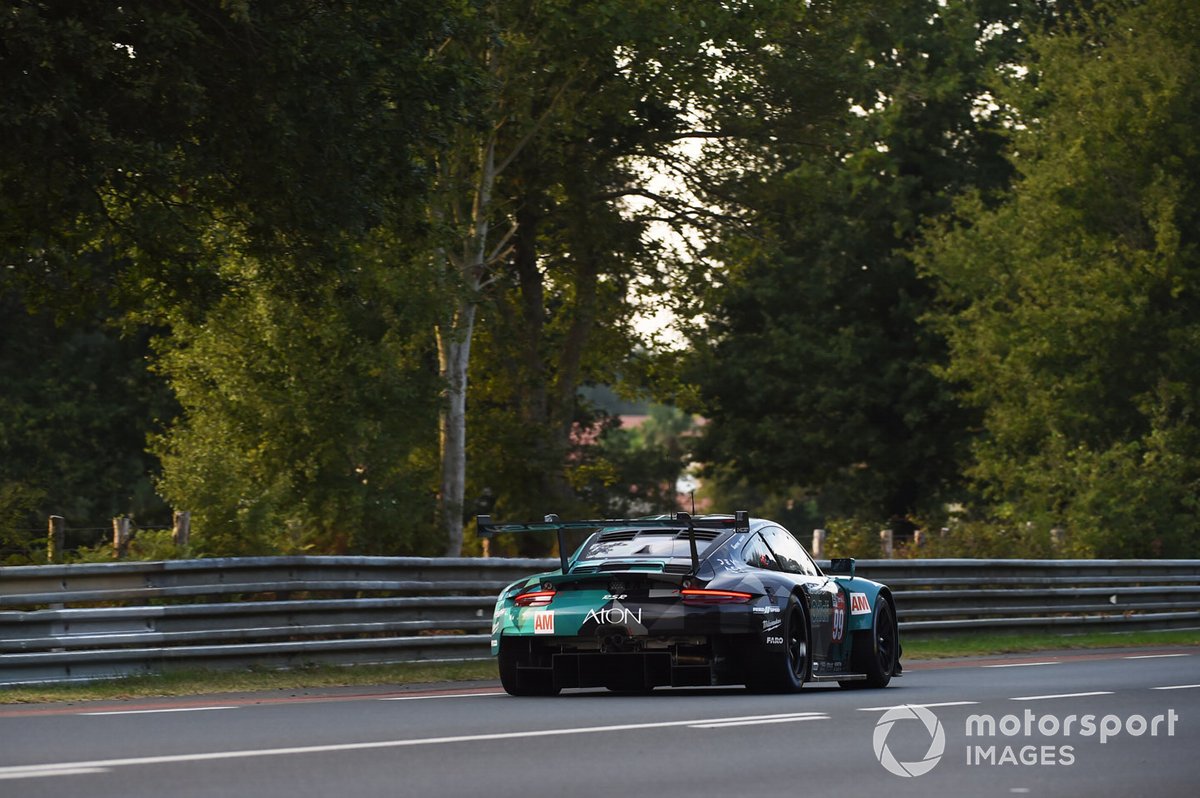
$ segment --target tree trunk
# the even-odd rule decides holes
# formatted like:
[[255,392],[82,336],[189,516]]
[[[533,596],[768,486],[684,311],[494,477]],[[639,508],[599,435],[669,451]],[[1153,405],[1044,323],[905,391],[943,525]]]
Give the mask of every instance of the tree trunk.
[[445,385],[445,397],[440,415],[440,436],[441,476],[440,509],[446,537],[445,556],[460,556],[463,542],[463,516],[466,474],[466,404],[469,357],[476,310],[475,302],[468,299],[460,302],[454,319],[440,327],[437,332],[440,373]]
[[440,415],[441,492],[440,511],[446,535],[445,556],[460,556],[462,551],[466,476],[466,406],[470,352],[478,306],[491,259],[487,251],[493,191],[496,178],[495,133],[483,142],[478,155],[475,192],[470,211],[470,227],[461,242],[461,251],[456,255],[445,249],[441,254],[446,271],[454,277],[458,296],[454,310],[437,329],[439,372],[444,384],[445,396]]
[[[489,269],[508,254],[508,245],[516,227],[497,241],[490,241],[494,191],[498,175],[520,154],[550,118],[551,111],[572,81],[570,77],[563,81],[536,119],[529,119],[511,142],[506,156],[498,158],[497,148],[502,130],[510,126],[508,88],[502,51],[491,42],[480,56],[500,90],[490,114],[493,123],[481,140],[468,130],[462,149],[452,148],[440,166],[440,202],[436,201],[433,219],[436,228],[450,227],[462,231],[456,242],[437,252],[445,273],[458,296],[454,310],[437,329],[440,375],[444,381],[446,394],[440,421],[440,437],[442,468],[440,511],[446,534],[446,557],[462,554],[466,473],[466,401],[470,349],[478,307],[487,286]],[[473,188],[469,209],[461,192],[465,185]]]

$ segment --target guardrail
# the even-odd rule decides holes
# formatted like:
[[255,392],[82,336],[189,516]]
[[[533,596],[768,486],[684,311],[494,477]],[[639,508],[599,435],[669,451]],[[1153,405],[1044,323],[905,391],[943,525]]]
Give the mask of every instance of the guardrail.
[[1070,634],[1091,631],[1157,630],[1200,627],[1200,560],[1011,560],[940,559],[934,560],[861,560],[855,573],[888,584],[896,600],[902,637],[935,636],[962,632],[995,630]]
[[513,559],[345,557],[273,557],[15,567],[0,568],[0,685],[39,682],[83,681],[179,668],[298,667],[313,663],[342,664],[487,658],[492,606],[500,589],[518,578],[552,566],[557,560]]
[[[278,557],[15,567],[0,568],[0,685],[101,679],[178,667],[243,668],[487,658],[493,600],[503,586],[530,573],[557,567],[558,560],[518,559],[339,557]],[[1088,630],[1200,628],[1200,560],[859,560],[856,573],[890,585],[896,600],[902,634],[908,638],[995,629],[1071,633]]]

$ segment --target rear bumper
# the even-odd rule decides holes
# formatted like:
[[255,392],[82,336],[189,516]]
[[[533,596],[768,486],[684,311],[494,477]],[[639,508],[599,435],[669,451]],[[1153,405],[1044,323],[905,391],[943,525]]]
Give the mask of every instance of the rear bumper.
[[674,662],[671,655],[665,652],[591,654],[565,653],[552,655],[553,678],[558,687],[609,687],[615,689],[640,689],[658,686],[707,686],[715,683],[711,664],[681,665]]
[[505,639],[504,646],[518,649],[516,676],[519,684],[529,679],[530,683],[545,684],[550,677],[557,688],[605,687],[617,690],[638,690],[661,686],[683,687],[742,683],[743,677],[740,666],[750,639],[743,636],[637,640],[625,641],[626,651],[612,642],[593,638],[538,639],[522,636]]

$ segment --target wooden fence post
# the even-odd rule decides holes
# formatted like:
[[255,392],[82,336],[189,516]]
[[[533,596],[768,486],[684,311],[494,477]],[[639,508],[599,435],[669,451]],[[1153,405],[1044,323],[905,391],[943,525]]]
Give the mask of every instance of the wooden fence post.
[[189,545],[190,535],[190,511],[175,511],[173,514],[173,528],[172,533],[174,545],[178,548],[184,548]]
[[130,519],[127,517],[117,517],[112,519],[113,533],[113,543],[114,557],[117,559],[122,559],[127,556],[130,540]]
[[62,516],[52,515],[49,518],[47,548],[47,562],[53,564],[62,562],[65,543],[65,520]]
[[882,554],[884,558],[889,559],[893,558],[894,546],[894,532],[890,529],[885,529],[880,531],[880,538]]
[[826,530],[822,529],[813,529],[812,550],[811,554],[814,559],[825,559],[824,547],[827,534]]

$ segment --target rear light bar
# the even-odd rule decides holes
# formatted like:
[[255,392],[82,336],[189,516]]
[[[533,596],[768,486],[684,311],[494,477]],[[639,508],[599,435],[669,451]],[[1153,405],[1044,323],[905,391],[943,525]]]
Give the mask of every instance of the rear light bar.
[[681,598],[685,604],[700,604],[704,605],[746,603],[754,599],[754,594],[736,591],[690,588],[680,590]]
[[538,590],[519,594],[514,599],[514,603],[518,606],[544,606],[549,604],[557,592],[553,590]]

